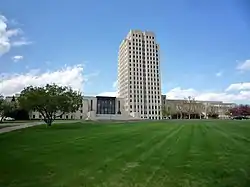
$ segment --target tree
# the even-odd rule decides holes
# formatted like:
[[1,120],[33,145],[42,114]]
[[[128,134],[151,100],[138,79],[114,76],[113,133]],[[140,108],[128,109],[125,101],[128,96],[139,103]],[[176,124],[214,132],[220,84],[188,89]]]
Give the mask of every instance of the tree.
[[179,113],[180,115],[180,119],[184,118],[183,117],[183,115],[186,111],[185,110],[185,104],[184,106],[185,102],[184,101],[180,101],[176,104],[176,108],[177,120],[178,118]]
[[5,102],[3,97],[0,95],[0,123],[1,123],[4,117],[4,103],[5,105],[4,101]]
[[216,106],[210,105],[208,108],[208,114],[207,112],[208,116],[208,117],[213,118],[218,118],[219,116],[218,111],[218,107]]
[[205,108],[204,104],[200,102],[196,102],[194,106],[194,113],[199,115],[199,118],[202,119],[203,111],[204,113]]
[[82,103],[82,98],[83,100],[81,93],[80,93],[71,89],[72,88],[59,86],[55,84],[50,85],[50,84],[45,85],[47,86],[41,87],[36,87],[30,86],[25,88],[21,93],[19,99],[18,97],[18,102],[20,107],[27,110],[28,111],[34,111],[39,112],[42,116],[45,123],[49,126],[51,126],[53,122],[56,118],[61,116],[66,113],[75,112],[77,111]]
[[235,107],[230,109],[231,110],[229,110],[232,115],[235,116],[249,116],[250,114],[250,106],[248,105],[239,105]]
[[171,107],[166,105],[163,105],[162,108],[162,116],[166,118],[167,117],[171,116]]
[[0,95],[0,122],[1,124],[3,120],[6,115],[7,114],[13,110],[15,105],[14,105],[11,103],[6,101],[3,97],[3,96]]
[[196,102],[195,99],[190,96],[184,101],[185,112],[186,111],[188,115],[188,119],[191,119],[191,114],[194,114],[195,112],[195,106]]

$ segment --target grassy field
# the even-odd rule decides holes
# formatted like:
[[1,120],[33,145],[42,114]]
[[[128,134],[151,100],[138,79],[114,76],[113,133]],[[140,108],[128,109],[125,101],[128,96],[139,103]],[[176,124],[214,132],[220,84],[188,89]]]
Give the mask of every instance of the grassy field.
[[76,187],[83,186],[128,187],[132,186],[151,187],[165,186],[170,187],[250,187],[250,121],[205,121],[193,120],[187,121],[175,120],[177,121],[141,122],[118,124],[59,124],[51,127],[39,126],[0,135],[0,187]]

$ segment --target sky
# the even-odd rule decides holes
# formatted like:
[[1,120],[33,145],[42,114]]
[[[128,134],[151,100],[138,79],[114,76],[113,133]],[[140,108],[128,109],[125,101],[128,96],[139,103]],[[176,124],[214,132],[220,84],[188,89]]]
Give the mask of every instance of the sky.
[[111,96],[116,95],[117,87],[117,70],[119,45],[126,36],[130,29],[135,29],[153,31],[156,35],[156,39],[160,46],[160,55],[162,90],[162,94],[166,94],[168,99],[181,99],[191,96],[199,100],[221,100],[227,102],[250,103],[250,2],[246,0],[133,0],[120,1],[114,0],[101,1],[95,0],[45,0],[41,1],[27,0],[18,3],[14,0],[1,0],[0,11],[0,93],[6,96],[18,93],[25,87],[30,85],[37,86],[42,86],[48,83],[53,83],[70,86],[75,89],[82,91],[84,95],[100,95]]

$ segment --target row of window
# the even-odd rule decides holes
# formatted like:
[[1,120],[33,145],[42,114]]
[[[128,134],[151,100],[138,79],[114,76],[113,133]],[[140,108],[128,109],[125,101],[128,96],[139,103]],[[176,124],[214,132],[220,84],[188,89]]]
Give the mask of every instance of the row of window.
[[[142,98],[141,100],[137,99],[138,100],[134,99],[134,103],[136,103],[137,100],[137,103],[144,103],[145,104],[146,103],[150,104],[150,103],[160,103],[160,100],[152,100],[153,101],[151,102],[151,100],[143,100],[145,101],[143,102]],[[132,99],[130,99],[130,103],[132,103]],[[146,99],[145,97],[144,99]]]
[[158,55],[159,54],[150,52],[146,53],[139,51],[129,51],[129,54],[137,55],[135,54],[145,56],[147,55],[148,56],[154,56],[158,57]]
[[157,70],[153,70],[149,71],[148,69],[147,74],[146,74],[145,70],[142,74],[141,71],[137,70],[139,71],[133,71],[133,74],[134,76],[132,76],[132,72],[130,72],[130,80],[134,79],[132,78],[135,77],[136,77],[136,74],[138,78],[143,76],[143,80],[147,81],[146,80],[146,75],[148,78],[148,80],[155,78],[159,78],[159,71]]
[[[129,63],[129,66],[133,68],[133,67],[137,66],[135,67],[141,67],[145,68],[147,67],[153,69],[153,68],[158,69],[159,67],[159,63],[156,61],[147,61],[147,65],[144,63],[146,63],[145,61],[141,61],[143,62],[141,63],[142,62],[134,59],[132,64],[132,62]],[[140,62],[140,63],[136,63],[136,62]]]
[[[154,98],[156,100],[158,96],[158,99],[160,99],[160,96],[152,95],[151,96],[144,93],[144,99],[144,100],[148,98],[149,98],[149,101],[151,97],[152,101]],[[131,99],[130,101],[133,102],[131,101],[132,99],[133,97],[135,101],[136,98],[139,98],[137,99],[143,98],[143,97],[142,93],[141,95],[137,94],[139,95],[133,94],[135,95],[130,95],[130,99]],[[157,101],[160,103],[160,100]]]
[[[140,76],[142,76],[141,72],[145,72],[143,74],[143,76],[146,76],[146,72],[150,73],[148,72],[150,72],[152,73],[147,75],[150,76],[150,75],[153,76],[159,76],[159,70],[157,69],[158,70],[153,69],[149,69],[146,71],[144,70],[146,69],[137,68],[133,68],[134,72],[133,70],[135,76],[136,72],[137,72],[137,76],[139,71],[140,72]],[[132,70],[130,67],[130,75],[133,73],[131,72]],[[156,75],[154,74],[157,73]]]
[[150,45],[152,44],[148,45],[149,44],[145,45],[144,43],[135,42],[133,43],[129,43],[129,46],[142,47],[144,51],[145,50],[148,48],[157,49],[158,49],[157,45],[153,44],[155,45]]
[[[136,93],[136,90],[139,95],[139,90],[142,96],[142,93],[144,93],[145,96],[149,94],[153,94],[151,95],[155,94],[156,95],[157,94],[157,90],[158,90],[158,94],[159,96],[159,91],[160,89],[159,88],[155,89],[155,90],[154,92],[152,88],[152,90],[148,90],[148,91],[147,93],[145,86],[144,89],[140,88],[142,89],[140,91],[138,86],[137,85],[137,89],[136,89],[135,85],[133,91],[130,86],[130,94],[135,93]],[[143,90],[143,92],[141,91]]]
[[[135,80],[137,79],[138,81],[140,76],[140,78],[144,78],[139,80],[143,80],[144,81],[143,83],[141,82],[139,83],[144,84],[142,83],[146,84],[146,83],[148,84],[149,81],[151,80],[153,83],[153,79],[155,83],[155,81],[159,81],[159,73],[155,73],[157,72],[153,73],[151,72],[150,74],[149,72],[147,73],[148,81],[147,83],[146,80],[147,79],[146,77],[146,73],[135,73],[134,71],[133,76],[132,76],[131,72],[130,75],[130,81],[134,79]],[[155,79],[156,78],[158,79]]]
[[[147,119],[154,119],[158,120],[159,119],[160,121],[161,117],[157,117],[151,116],[153,117],[149,116],[149,118],[146,116],[145,117],[141,116],[141,118]],[[162,119],[163,119],[163,118],[162,117]]]
[[[139,82],[138,80],[142,80],[142,77],[138,77],[138,79],[135,78],[137,77],[133,77],[135,81],[134,80],[134,84],[143,85],[141,84],[149,85],[154,86],[158,86],[158,88],[157,88],[158,90],[160,85],[158,81],[156,84],[156,82],[152,82],[148,81],[147,84],[145,83],[147,82],[140,82],[142,81]],[[143,78],[143,81],[146,81],[146,78]],[[142,86],[138,87],[138,86],[136,87],[142,89]],[[130,85],[131,90],[132,89],[132,85]],[[132,80],[132,77],[129,78]],[[146,86],[143,88],[146,89]],[[134,88],[136,88],[135,86]],[[137,80],[137,83],[136,81]]]
[[[146,80],[144,79],[145,82],[139,81],[135,82],[137,81],[132,82],[130,79],[130,84],[134,83],[134,88],[136,88],[135,86],[137,83],[137,89],[138,87],[139,89],[139,85],[146,84]],[[152,85],[152,83],[154,83],[156,82],[156,79],[154,79],[154,82],[153,81],[152,77],[151,80],[152,81],[151,84],[150,84],[149,80],[150,81],[149,77],[148,79],[148,83],[147,81],[148,84],[146,85]],[[159,79],[157,79],[157,85],[158,87],[159,85]],[[151,87],[151,89],[157,89],[157,87],[153,87],[155,88]],[[132,88],[131,84],[130,87],[131,88]],[[141,89],[143,88],[141,87],[140,87]],[[132,77],[131,78],[132,80]]]
[[[143,115],[144,114],[145,115],[149,114],[150,115],[159,115],[162,113],[159,111],[148,111],[148,114],[147,111],[141,111],[141,112],[134,110],[134,112],[136,112],[141,113]],[[131,109],[130,113],[132,113],[133,112]]]
[[[154,94],[152,90],[151,93],[149,89],[148,94],[147,94],[146,90],[146,89],[144,86],[144,90],[142,93],[142,89],[140,90],[135,88],[134,90],[130,89],[130,94],[135,93],[136,95],[136,92],[139,96],[139,92],[141,96],[142,94],[143,92],[145,96],[149,96],[150,97],[150,95],[147,95],[150,94]],[[159,89],[157,89],[158,91],[158,96],[159,94]],[[155,93],[156,94],[156,90]],[[153,95],[152,96],[153,99]],[[156,99],[156,95],[155,96]]]
[[[142,53],[143,55],[147,55],[145,54],[149,55],[151,52],[153,55],[156,54],[158,55],[158,49],[152,48],[146,48],[146,49],[142,47],[138,46],[140,47],[129,47],[128,50],[129,48],[128,52],[130,53]],[[123,55],[124,54],[128,53],[126,52],[128,51],[124,51]]]
[[[136,46],[131,47],[127,48],[130,50],[133,49],[133,51],[144,51],[158,53],[158,51],[157,46],[155,49],[153,45],[153,47],[151,47],[151,44],[148,48],[147,47],[145,51],[145,48],[138,46],[140,47]],[[125,50],[122,52],[127,52]]]
[[[134,105],[134,109],[137,109],[135,108],[140,109],[140,108],[143,109],[144,107],[144,110],[148,110],[146,109],[152,110],[150,109],[154,110],[152,109],[158,110],[156,109],[161,109],[161,106],[157,106],[151,105],[153,106],[149,105],[148,106],[146,105]],[[133,105],[130,105],[130,109],[132,109]]]
[[[159,60],[158,57],[149,57],[148,55],[146,59],[145,55],[140,56],[134,55],[133,55],[133,59],[141,59],[146,60],[144,59],[150,60],[154,60],[158,61]],[[130,61],[131,63],[131,57],[132,57],[130,54],[129,56]]]
[[152,44],[150,43],[154,44],[155,43],[154,40],[145,40],[137,38],[133,38],[132,41],[135,42],[149,43]]
[[133,37],[144,37],[144,36],[148,39],[154,39],[154,36],[150,36],[141,34],[133,34]]
[[[159,100],[160,98],[160,96],[153,95],[152,94],[150,98],[150,95],[147,95],[144,91],[144,98],[145,100],[148,96],[149,99],[151,98],[152,99],[157,99],[157,96]],[[133,98],[139,98],[137,99],[142,98],[142,94],[139,95],[139,94],[136,95],[137,94],[131,95],[130,96],[131,100]]]
[[[160,104],[160,101],[158,100],[152,100],[152,103],[151,101],[150,103],[151,100],[144,100],[144,103],[143,100],[139,100],[138,98],[137,102],[136,102],[136,98],[134,101],[135,102],[133,103],[138,103],[139,105],[139,103],[149,104],[153,103],[151,104],[158,104],[156,103]],[[132,103],[132,100],[130,100],[130,103]],[[145,99],[145,98],[144,97],[144,99]],[[142,102],[140,102],[140,101],[141,101]]]
[[[134,72],[133,75],[133,77],[131,73],[130,74],[130,78],[129,76],[130,81],[135,80],[135,81],[138,80],[142,80],[144,81],[143,84],[150,84],[150,80],[152,81],[151,83],[152,84],[159,80],[159,74],[153,73],[152,72],[147,74],[147,78],[145,73],[141,74],[143,73]],[[153,78],[158,78],[156,79],[155,80],[153,83]],[[144,77],[141,76],[144,75]],[[145,81],[148,80],[147,82]],[[152,80],[151,79],[152,77]],[[142,82],[141,83],[142,85]]]
[[[141,58],[135,58],[131,59],[130,57],[129,62],[130,62],[129,65],[131,62],[135,62],[133,63],[137,62],[138,63],[139,61],[139,64],[144,64],[144,65],[149,63],[152,64],[154,63],[158,65],[159,63],[159,59],[154,57],[149,57],[149,59]],[[120,63],[126,65],[127,60],[125,61],[121,61],[119,62],[123,62],[125,63]]]

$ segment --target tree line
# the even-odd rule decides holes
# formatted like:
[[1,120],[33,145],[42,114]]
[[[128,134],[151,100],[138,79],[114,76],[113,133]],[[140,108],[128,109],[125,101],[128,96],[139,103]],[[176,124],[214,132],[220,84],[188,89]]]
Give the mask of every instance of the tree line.
[[239,105],[235,107],[230,109],[229,111],[230,115],[235,116],[250,116],[250,107],[249,105],[245,105],[241,104],[242,105]]
[[[39,87],[29,86],[25,88],[21,91],[20,96],[16,99],[8,101],[2,96],[0,96],[0,123],[7,115],[19,110],[24,111],[28,114],[32,112],[37,112],[41,115],[44,122],[49,126],[51,126],[54,120],[59,117],[67,113],[75,112],[79,109],[82,104],[83,97],[81,93],[77,91],[72,90],[72,88],[64,86],[60,86],[55,84],[48,84],[43,87]],[[10,117],[12,116],[7,116]]]
[[189,97],[184,99],[185,100],[180,100],[176,103],[172,104],[169,105],[168,103],[162,106],[162,113],[163,117],[167,118],[182,119],[191,119],[214,118],[218,118],[220,114],[230,117],[237,116],[250,116],[250,106],[248,105],[238,105],[232,108],[229,108],[225,106],[221,105],[215,105],[207,103],[203,103],[196,100],[190,96]]

